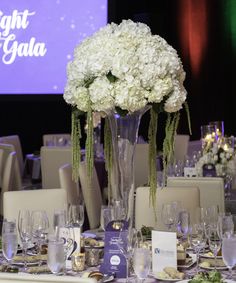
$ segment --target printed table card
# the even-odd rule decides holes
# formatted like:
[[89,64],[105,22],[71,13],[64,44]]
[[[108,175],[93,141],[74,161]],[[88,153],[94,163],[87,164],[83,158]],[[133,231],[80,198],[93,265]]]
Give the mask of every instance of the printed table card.
[[70,260],[72,254],[76,251],[80,251],[80,244],[81,232],[79,227],[60,227],[59,232],[59,238],[61,238],[64,240],[64,244],[67,251],[67,259]]
[[177,242],[176,233],[172,232],[152,231],[152,267],[153,273],[160,272],[166,267],[172,267],[177,268]]
[[119,220],[119,221],[115,220],[110,222],[107,226],[105,232],[105,239],[104,256],[104,260],[100,267],[100,271],[105,274],[115,273],[116,278],[126,278],[127,267],[126,269],[127,264],[126,259],[124,253],[127,247],[128,221]]

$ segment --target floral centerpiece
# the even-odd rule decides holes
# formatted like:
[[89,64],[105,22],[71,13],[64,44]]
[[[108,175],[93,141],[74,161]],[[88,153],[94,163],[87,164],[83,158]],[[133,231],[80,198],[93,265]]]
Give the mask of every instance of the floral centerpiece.
[[215,165],[216,175],[222,177],[229,175],[233,176],[235,173],[236,168],[235,163],[235,153],[233,148],[224,146],[219,143],[213,143],[212,147],[208,148],[208,149],[198,161],[195,166],[196,166],[197,175],[202,177],[203,173],[203,166],[206,164],[211,164]]
[[[110,111],[116,112],[123,116],[132,114],[150,105],[149,146],[150,180],[151,191],[154,197],[156,186],[156,138],[158,113],[167,112],[166,135],[163,146],[164,164],[170,160],[173,149],[174,136],[178,125],[179,117],[179,111],[184,103],[188,114],[188,108],[186,102],[186,91],[183,85],[185,74],[181,61],[175,49],[168,44],[160,35],[152,35],[150,28],[144,23],[136,23],[130,20],[123,20],[119,25],[112,23],[107,25],[85,40],[75,48],[73,61],[69,62],[67,68],[67,82],[64,93],[64,98],[67,103],[72,105],[72,125],[74,178],[78,178],[78,169],[80,157],[79,152],[80,124],[79,116],[86,113],[88,126],[86,146],[86,159],[90,178],[93,165],[93,126],[93,112],[102,112],[106,114]],[[105,155],[108,172],[112,161],[110,157],[112,152],[111,144],[109,140],[109,126],[105,126]]]

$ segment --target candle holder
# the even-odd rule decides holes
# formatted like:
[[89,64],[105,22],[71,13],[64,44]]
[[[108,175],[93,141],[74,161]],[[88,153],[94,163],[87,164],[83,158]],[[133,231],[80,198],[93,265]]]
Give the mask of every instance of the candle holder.
[[85,268],[85,253],[75,253],[71,256],[72,266],[72,270],[76,272],[80,272],[84,270]]
[[213,121],[208,123],[210,124],[208,125],[213,125],[215,127],[215,131],[216,137],[217,140],[223,137],[224,137],[224,121]]
[[201,134],[202,146],[202,150],[205,152],[207,152],[217,140],[216,138],[215,127],[214,125],[202,125],[201,128]]

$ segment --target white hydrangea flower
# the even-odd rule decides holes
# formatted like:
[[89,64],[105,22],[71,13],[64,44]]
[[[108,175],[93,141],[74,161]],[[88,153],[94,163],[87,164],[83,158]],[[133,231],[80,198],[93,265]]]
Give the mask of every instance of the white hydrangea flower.
[[[108,109],[114,109],[118,107],[131,112],[141,109],[148,103],[161,103],[164,97],[168,97],[165,103],[164,110],[168,112],[175,112],[179,110],[186,99],[186,91],[183,85],[185,74],[182,64],[175,49],[168,44],[164,39],[157,35],[152,35],[150,29],[146,24],[140,23],[136,23],[130,20],[123,20],[119,25],[112,23],[107,25],[80,43],[74,50],[74,57],[72,61],[68,63],[67,70],[67,83],[65,87],[64,95],[65,101],[69,104],[76,105],[80,110],[86,111],[89,103],[94,111],[104,111]],[[112,75],[114,80],[107,82],[107,75]],[[90,89],[88,94],[83,88]]]

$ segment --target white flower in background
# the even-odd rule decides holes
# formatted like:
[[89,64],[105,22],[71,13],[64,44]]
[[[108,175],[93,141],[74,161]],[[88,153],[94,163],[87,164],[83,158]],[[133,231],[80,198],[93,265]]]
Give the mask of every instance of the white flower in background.
[[181,61],[175,49],[168,44],[164,39],[157,35],[152,35],[150,29],[146,24],[140,23],[136,23],[130,20],[123,20],[121,24],[111,23],[102,28],[93,35],[85,40],[75,48],[73,61],[69,62],[67,66],[67,81],[64,93],[64,98],[67,103],[77,107],[81,111],[87,112],[91,106],[92,111],[104,111],[113,110],[118,107],[131,113],[142,108],[148,104],[158,104],[162,103],[166,112],[175,112],[181,109],[186,99],[186,91],[183,85],[185,74]]

